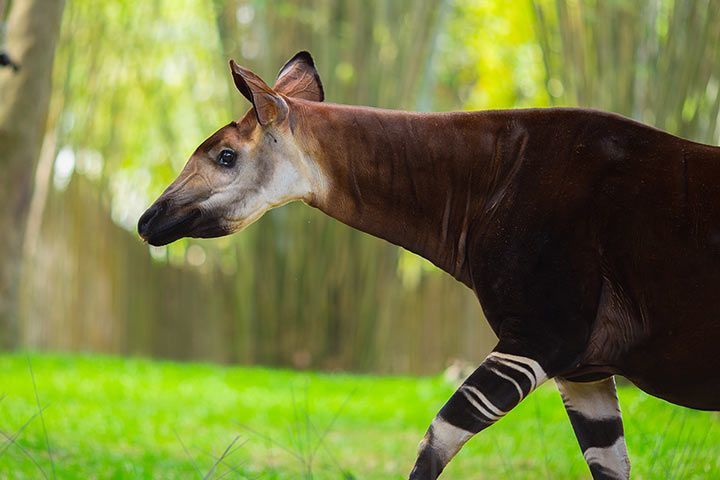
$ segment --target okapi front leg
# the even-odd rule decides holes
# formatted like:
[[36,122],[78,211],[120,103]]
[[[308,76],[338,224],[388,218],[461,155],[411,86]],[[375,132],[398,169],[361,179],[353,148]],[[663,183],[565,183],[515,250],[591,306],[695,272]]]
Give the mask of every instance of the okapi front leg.
[[561,394],[567,412],[586,461],[595,480],[602,479],[624,480],[629,478],[630,466],[624,436],[622,419],[617,396],[614,376],[600,381],[583,383],[570,381],[558,378],[556,382]]
[[442,408],[433,421],[419,447],[418,458],[410,475],[410,480],[435,480],[451,459],[473,435],[493,424],[513,408],[524,398],[547,379],[547,375],[537,362],[530,358],[497,352],[492,352],[485,360],[465,381]]

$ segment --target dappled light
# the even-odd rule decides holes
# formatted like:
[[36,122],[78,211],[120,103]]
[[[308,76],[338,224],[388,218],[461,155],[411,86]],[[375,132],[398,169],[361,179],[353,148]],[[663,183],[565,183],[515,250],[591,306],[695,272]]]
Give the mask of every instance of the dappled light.
[[[715,167],[720,141],[720,7],[712,0],[685,1],[493,0],[0,0],[0,478],[219,478],[320,479],[449,478],[627,478],[631,463],[633,478],[720,478],[720,418],[715,410],[720,389],[708,345],[720,331],[712,298],[720,235]],[[694,354],[706,357],[698,368],[684,368]]]

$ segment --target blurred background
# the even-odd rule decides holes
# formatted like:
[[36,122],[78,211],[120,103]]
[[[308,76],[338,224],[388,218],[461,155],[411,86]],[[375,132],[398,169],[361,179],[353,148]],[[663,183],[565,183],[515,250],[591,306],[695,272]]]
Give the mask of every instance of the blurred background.
[[280,66],[300,48],[313,53],[325,87],[327,101],[426,111],[571,105],[612,110],[696,141],[720,144],[720,7],[710,0],[506,1],[496,0],[214,0],[94,1],[0,0],[1,48],[21,69],[0,68],[0,343],[4,349],[85,351],[175,359],[388,373],[429,373],[444,370],[453,360],[480,361],[495,341],[471,292],[417,256],[353,230],[299,203],[275,210],[247,230],[231,237],[204,241],[183,240],[164,248],[149,248],[134,232],[138,216],[176,175],[196,146],[215,129],[242,116],[249,106],[232,85],[226,61],[231,57],[272,82]]
[[[300,203],[276,209],[240,234],[215,240],[182,240],[164,248],[149,248],[135,233],[137,218],[175,176],[201,140],[250,108],[232,84],[227,63],[231,57],[271,82],[284,62],[302,48],[313,52],[328,101],[424,111],[562,106],[592,107],[617,112],[692,140],[720,144],[720,3],[716,0],[171,0],[0,0],[0,478],[171,478],[368,479],[406,478],[425,428],[471,366],[480,361],[496,342],[471,291],[413,254],[353,230]],[[588,472],[555,388],[549,381],[493,428],[469,442],[442,478],[588,478]],[[670,405],[624,384],[619,388],[634,478],[720,478],[720,416]]]

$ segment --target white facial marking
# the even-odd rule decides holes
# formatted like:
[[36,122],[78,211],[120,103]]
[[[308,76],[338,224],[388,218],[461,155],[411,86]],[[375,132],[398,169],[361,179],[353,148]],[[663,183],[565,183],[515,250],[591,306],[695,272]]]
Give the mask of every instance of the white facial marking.
[[615,388],[615,382],[613,377],[602,381],[584,383],[567,381],[560,379],[556,379],[556,383],[565,403],[567,409],[581,413],[586,418],[595,420],[610,419],[621,417],[618,400]]
[[[262,153],[254,153],[245,149],[241,156],[247,158],[248,166],[242,167],[236,178],[226,186],[214,190],[211,196],[199,204],[201,208],[206,210],[225,209],[223,217],[234,232],[246,227],[261,217],[266,211],[296,200],[308,201],[317,197],[325,197],[328,183],[322,171],[311,157],[303,153],[290,135],[275,134],[278,140],[269,146],[265,145]],[[257,168],[263,162],[270,165],[269,177],[265,178],[259,173],[254,172],[249,168]],[[253,154],[263,158],[252,158]]]
[[[473,435],[471,432],[464,430],[449,423],[438,416],[433,421],[431,425],[432,429],[432,447],[440,457],[443,464],[445,466],[461,448]],[[427,443],[427,439],[423,439],[420,445],[420,451]]]
[[599,465],[616,474],[620,478],[629,478],[630,466],[625,443],[624,436],[620,436],[612,446],[602,448],[594,447],[589,448],[584,452],[584,456],[588,464],[592,464]]

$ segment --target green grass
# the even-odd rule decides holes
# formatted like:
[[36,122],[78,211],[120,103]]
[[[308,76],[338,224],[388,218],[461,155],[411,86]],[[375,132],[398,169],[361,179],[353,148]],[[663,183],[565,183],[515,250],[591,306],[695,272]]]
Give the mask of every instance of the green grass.
[[[0,478],[118,479],[123,478],[251,478],[276,479],[405,478],[414,460],[417,445],[432,417],[454,390],[439,377],[421,378],[303,373],[272,369],[189,364],[81,355],[13,354],[0,355],[0,439]],[[505,418],[470,441],[446,470],[444,479],[505,478],[589,478],[554,385],[549,382]],[[720,416],[679,408],[648,396],[631,387],[621,387],[620,394],[634,478],[720,478]],[[37,401],[28,361],[32,364],[37,392]],[[42,418],[38,414],[38,403],[43,407]]]

